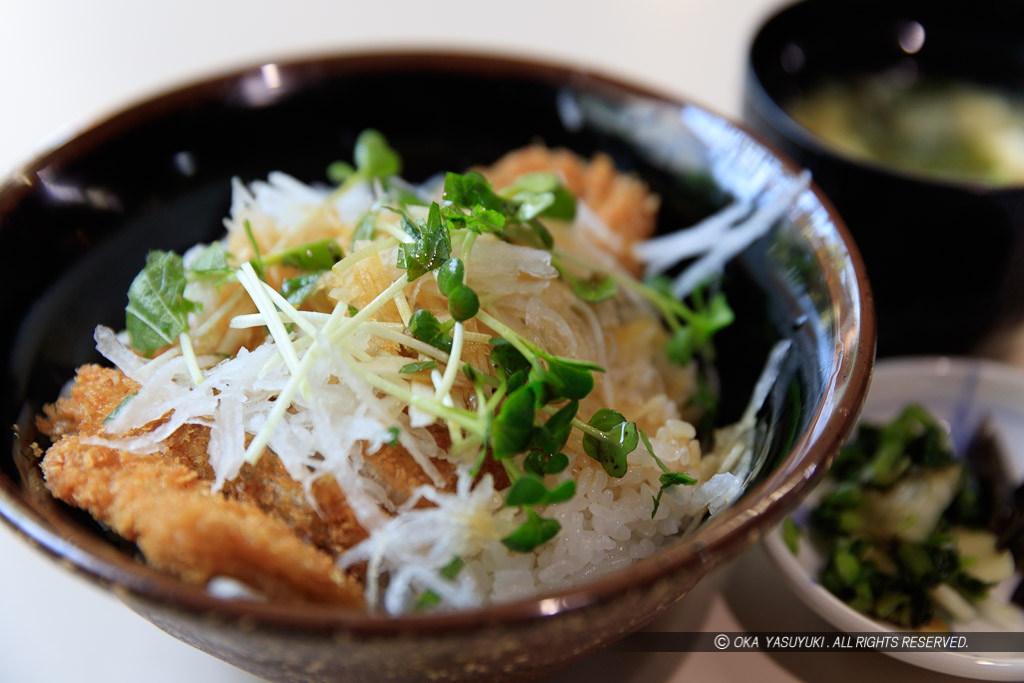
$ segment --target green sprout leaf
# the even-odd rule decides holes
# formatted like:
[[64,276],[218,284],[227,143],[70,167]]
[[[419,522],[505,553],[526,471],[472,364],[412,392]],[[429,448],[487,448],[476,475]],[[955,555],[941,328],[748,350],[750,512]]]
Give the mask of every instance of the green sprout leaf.
[[146,264],[130,285],[126,310],[126,326],[133,348],[148,355],[160,347],[176,342],[179,335],[188,330],[187,315],[199,306],[183,297],[186,280],[181,256],[172,252],[152,251],[148,254]]
[[691,312],[689,324],[674,333],[667,345],[668,356],[674,362],[681,365],[688,365],[695,354],[707,348],[715,333],[734,323],[735,316],[723,293],[716,293],[705,305],[699,291],[695,296],[695,309]]
[[410,282],[438,267],[449,258],[451,249],[450,232],[441,220],[439,205],[435,202],[430,205],[427,221],[413,221],[403,214],[403,227],[413,239],[412,243],[402,244],[399,249],[398,260],[399,267],[407,269]]
[[[448,220],[454,224],[479,232],[500,232],[503,239],[521,243],[538,248],[549,250],[553,247],[553,237],[537,218],[541,216],[555,218],[571,217],[575,212],[575,199],[565,189],[560,187],[552,174],[527,174],[525,182],[528,187],[514,186],[509,189],[517,196],[510,198],[503,197],[495,193],[484,176],[476,172],[470,172],[464,175],[449,172],[446,176],[444,197],[455,206],[469,212],[468,216],[454,211]],[[530,189],[538,187],[549,188],[545,190]]]
[[404,365],[399,371],[399,373],[406,374],[410,374],[433,369],[439,367],[439,364],[435,361],[422,361],[420,362],[414,362]]
[[224,248],[222,243],[218,241],[209,245],[197,256],[188,270],[188,274],[200,277],[207,277],[214,276],[223,277],[231,274],[233,270],[228,263],[228,255]]
[[323,271],[328,270],[343,257],[343,253],[341,248],[334,239],[324,239],[298,245],[267,255],[263,260],[264,265],[274,265],[278,264],[291,266],[301,270],[316,271]]
[[[461,570],[465,563],[462,558],[456,556],[447,564],[437,571],[440,576],[448,581],[454,581]],[[441,603],[441,598],[434,591],[427,589],[418,599],[413,609],[418,611],[428,609],[436,606]]]
[[501,233],[507,222],[506,216],[499,211],[477,205],[466,215],[460,215],[450,214],[448,219],[451,225],[456,228],[460,226],[479,234],[484,233]]
[[569,463],[568,457],[563,453],[545,453],[539,450],[533,450],[526,457],[524,461],[524,471],[541,476],[551,474],[556,474],[565,470]]
[[618,286],[613,277],[595,275],[587,279],[579,279],[563,267],[556,266],[562,277],[566,280],[577,297],[584,301],[595,303],[613,298],[618,294]]
[[352,236],[351,243],[351,248],[355,250],[355,244],[360,241],[368,241],[374,239],[376,228],[376,222],[378,215],[378,211],[371,211],[363,215],[360,219]]
[[539,363],[534,365],[530,375],[530,382],[542,382],[550,393],[550,398],[563,398],[580,400],[590,394],[594,386],[592,371],[605,371],[602,367],[593,363],[571,359],[544,353],[542,357],[547,361],[547,369],[543,368]]
[[520,175],[513,185],[503,189],[502,195],[519,204],[518,216],[524,223],[537,216],[541,216],[569,221],[575,217],[576,209],[576,199],[559,181],[555,174],[548,172],[536,172]]
[[575,492],[575,482],[571,480],[564,481],[553,489],[548,489],[540,477],[532,473],[526,473],[518,478],[509,488],[506,499],[506,506],[541,505],[546,505],[564,502],[572,498]]
[[401,158],[395,150],[391,148],[383,134],[373,129],[366,129],[361,132],[357,138],[354,150],[354,159],[358,175],[363,179],[382,178],[400,174],[402,167]]
[[528,508],[527,511],[528,519],[509,535],[502,539],[502,543],[511,550],[515,552],[530,552],[555,536],[561,528],[557,520],[540,517],[536,512]]
[[535,415],[536,391],[534,386],[529,384],[516,389],[507,396],[492,424],[491,431],[491,440],[492,456],[498,460],[511,457],[526,450],[530,446]]
[[416,602],[413,607],[413,611],[423,611],[435,607],[441,603],[441,598],[433,590],[427,589],[418,597]]
[[588,433],[583,436],[583,446],[586,454],[601,464],[605,471],[611,476],[621,478],[627,471],[627,457],[640,443],[636,423],[628,422],[620,412],[610,409],[600,409],[591,418],[589,425],[602,433],[600,438]]
[[539,504],[547,493],[547,489],[543,482],[539,477],[528,473],[520,477],[508,488],[505,505],[510,507],[515,506]]
[[411,316],[408,328],[409,334],[417,339],[446,352],[450,352],[452,347],[452,338],[442,327],[434,314],[426,310],[418,310]]
[[652,496],[653,506],[651,516],[652,520],[660,506],[660,502],[666,490],[672,487],[680,485],[693,485],[697,483],[697,480],[688,474],[679,472],[669,472],[659,475],[659,481],[661,485],[656,496]]
[[563,449],[568,439],[572,426],[572,421],[576,416],[579,405],[578,401],[572,400],[549,418],[545,424],[534,427],[531,443],[532,448],[546,454],[555,454]]
[[438,573],[444,578],[449,581],[454,581],[460,571],[465,564],[465,562],[461,557],[455,556],[450,562],[440,569]]
[[338,192],[342,192],[354,183],[379,179],[387,189],[389,177],[400,175],[402,168],[401,157],[388,143],[385,137],[378,131],[371,129],[365,129],[357,137],[353,152],[355,167],[345,161],[335,161],[326,168],[327,179],[339,186]]
[[782,524],[781,532],[784,543],[793,555],[797,556],[799,552],[799,543],[800,539],[803,534],[803,530],[797,525],[791,517],[787,517]]
[[328,165],[326,172],[328,179],[333,183],[337,185],[341,185],[355,175],[356,171],[352,165],[343,161],[335,161]]
[[494,211],[502,215],[506,215],[509,209],[506,203],[501,197],[494,193],[489,183],[483,175],[473,170],[463,175],[451,171],[446,174],[444,189],[444,198],[456,205],[465,209],[473,210],[477,207],[486,210]]
[[316,285],[325,271],[318,271],[300,275],[293,278],[286,278],[282,283],[281,294],[288,302],[297,307],[303,303],[315,289]]
[[503,338],[491,339],[492,347],[489,357],[490,362],[499,379],[507,381],[513,375],[522,371],[528,372],[531,367],[530,362],[511,343]]
[[511,222],[503,230],[501,234],[506,241],[520,243],[538,249],[549,250],[553,247],[554,241],[552,235],[538,220],[534,219],[527,223]]
[[651,518],[653,519],[658,511],[662,497],[666,490],[674,486],[683,485],[693,485],[698,482],[695,478],[685,473],[671,471],[665,464],[655,453],[652,445],[646,433],[640,429],[639,434],[645,447],[650,455],[655,461],[662,473],[659,477],[659,481],[661,485],[656,496],[652,496],[653,504]]

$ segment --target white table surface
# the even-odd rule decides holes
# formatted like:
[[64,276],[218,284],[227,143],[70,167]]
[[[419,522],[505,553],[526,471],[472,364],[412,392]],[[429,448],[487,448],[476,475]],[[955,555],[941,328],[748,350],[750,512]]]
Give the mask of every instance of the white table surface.
[[[690,99],[733,118],[739,118],[745,55],[754,30],[781,2],[777,0],[601,0],[581,1],[531,0],[498,3],[476,0],[361,2],[345,0],[0,0],[0,173],[6,173],[66,136],[138,99],[230,68],[322,53],[393,47],[431,47],[481,50],[552,59],[593,68]],[[0,524],[0,682],[161,683],[248,682],[256,679],[171,638],[101,591],[37,553]],[[633,681],[789,681],[830,679],[837,681],[934,681],[944,677],[912,668],[879,654],[745,654],[699,653],[631,654],[604,651],[552,680]],[[654,627],[660,630],[815,630],[824,625],[783,588],[764,591],[760,587],[781,585],[758,547],[699,586]]]

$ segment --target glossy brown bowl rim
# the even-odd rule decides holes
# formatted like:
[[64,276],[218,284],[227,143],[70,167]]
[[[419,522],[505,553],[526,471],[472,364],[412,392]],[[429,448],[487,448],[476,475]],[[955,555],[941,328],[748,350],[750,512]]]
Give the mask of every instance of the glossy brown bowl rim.
[[[176,610],[245,621],[267,627],[311,631],[343,631],[365,635],[464,630],[499,624],[506,627],[606,602],[679,571],[735,555],[747,545],[743,541],[763,534],[782,518],[823,475],[831,458],[852,430],[866,394],[874,356],[875,318],[864,264],[844,223],[813,182],[810,189],[826,212],[848,254],[856,282],[855,319],[856,339],[840,340],[840,352],[831,354],[837,369],[804,434],[791,448],[785,460],[761,483],[744,493],[750,504],[725,510],[698,534],[671,545],[629,567],[592,580],[580,586],[544,593],[534,597],[469,610],[393,616],[362,610],[215,598],[202,586],[191,585],[126,559],[123,567],[107,561],[48,528],[37,512],[21,501],[20,489],[5,477],[0,478],[0,517],[35,545],[123,597]],[[748,129],[687,100],[660,93],[575,66],[489,53],[391,50],[332,54],[254,64],[150,97],[104,119],[17,169],[0,189],[0,216],[9,212],[38,170],[88,152],[132,125],[237,88],[237,83],[273,62],[290,89],[336,75],[412,70],[497,77],[510,76],[555,85],[572,85],[642,96],[677,106],[696,106],[725,121],[769,150],[790,174],[800,173],[796,165]],[[827,283],[834,307],[842,286],[835,272],[828,272]]]

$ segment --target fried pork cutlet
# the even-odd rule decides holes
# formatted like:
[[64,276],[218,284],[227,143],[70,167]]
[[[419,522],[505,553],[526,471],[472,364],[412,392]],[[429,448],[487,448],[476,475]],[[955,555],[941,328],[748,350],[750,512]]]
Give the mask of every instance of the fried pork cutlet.
[[[364,593],[360,581],[337,570],[332,555],[303,540],[296,530],[304,528],[300,522],[291,527],[283,517],[295,511],[277,501],[272,515],[254,502],[211,491],[211,477],[205,477],[193,464],[199,461],[197,445],[209,439],[188,437],[204,427],[183,427],[167,443],[167,453],[139,454],[86,443],[82,439],[100,433],[103,420],[136,386],[116,370],[84,365],[79,372],[70,395],[49,408],[38,426],[57,441],[45,454],[41,467],[48,487],[55,497],[85,510],[126,539],[135,542],[150,565],[194,583],[204,584],[216,575],[236,578],[274,600],[362,606]],[[324,505],[343,533],[352,511]],[[291,492],[288,483],[270,478],[262,484],[267,490],[279,483],[282,491]],[[316,527],[330,523],[323,518],[305,528],[312,536]]]
[[[335,569],[332,558],[367,537],[334,479],[327,475],[314,482],[311,493],[317,507],[311,506],[301,483],[292,479],[276,457],[268,453],[254,465],[245,464],[236,479],[226,482],[220,492],[210,491],[215,476],[207,456],[209,428],[199,425],[183,425],[165,441],[163,453],[141,454],[81,442],[84,437],[102,435],[104,418],[139,387],[117,370],[88,365],[80,368],[70,394],[45,410],[45,417],[38,419],[40,430],[56,441],[41,462],[46,484],[55,497],[85,510],[137,546],[151,565],[194,583],[204,583],[214,576],[233,577],[275,599],[355,605],[362,604],[362,587],[358,580]],[[366,460],[380,482],[402,503],[416,487],[432,481],[402,447],[386,447]],[[450,462],[436,461],[448,489],[454,486],[456,472]],[[504,472],[488,466],[499,482],[507,483]],[[439,429],[435,436],[443,447],[448,437]]]

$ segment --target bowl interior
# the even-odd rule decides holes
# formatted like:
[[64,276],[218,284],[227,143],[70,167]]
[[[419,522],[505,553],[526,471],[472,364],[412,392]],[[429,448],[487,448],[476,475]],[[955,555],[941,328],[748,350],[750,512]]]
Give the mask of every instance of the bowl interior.
[[[57,394],[79,364],[98,360],[91,337],[95,324],[123,327],[125,292],[149,249],[177,249],[219,237],[229,204],[231,177],[254,180],[280,169],[306,181],[324,180],[328,163],[349,157],[356,134],[368,126],[381,130],[404,158],[404,177],[417,182],[438,171],[488,163],[506,151],[537,140],[583,153],[607,152],[620,168],[641,175],[662,198],[659,232],[689,225],[736,198],[750,198],[774,183],[791,182],[798,172],[743,130],[697,107],[671,102],[595,76],[549,66],[501,59],[451,55],[395,54],[339,57],[266,65],[169,93],[111,118],[34,161],[0,189],[5,318],[22,322],[1,340],[8,390],[3,397],[3,417],[20,428],[8,457],[0,458],[0,513],[51,553],[63,555],[87,574],[148,598],[207,608],[214,603],[203,591],[157,575],[133,561],[131,547],[117,544],[85,516],[51,500],[44,492],[28,444],[35,438],[31,417]],[[793,505],[848,433],[865,391],[873,356],[874,330],[869,295],[859,257],[817,191],[806,188],[775,231],[728,268],[726,288],[739,322],[722,336],[718,349],[726,421],[740,414],[773,342],[786,337],[795,345],[762,414],[761,467],[743,499],[704,530],[634,570],[619,573],[562,595],[565,607],[593,601],[638,581],[689,565],[714,566],[707,554],[733,555]],[[522,618],[542,614],[534,599],[465,619]],[[362,614],[338,617],[353,625],[373,621]],[[264,613],[296,619],[296,613],[265,606]],[[404,627],[428,622],[412,619]]]

